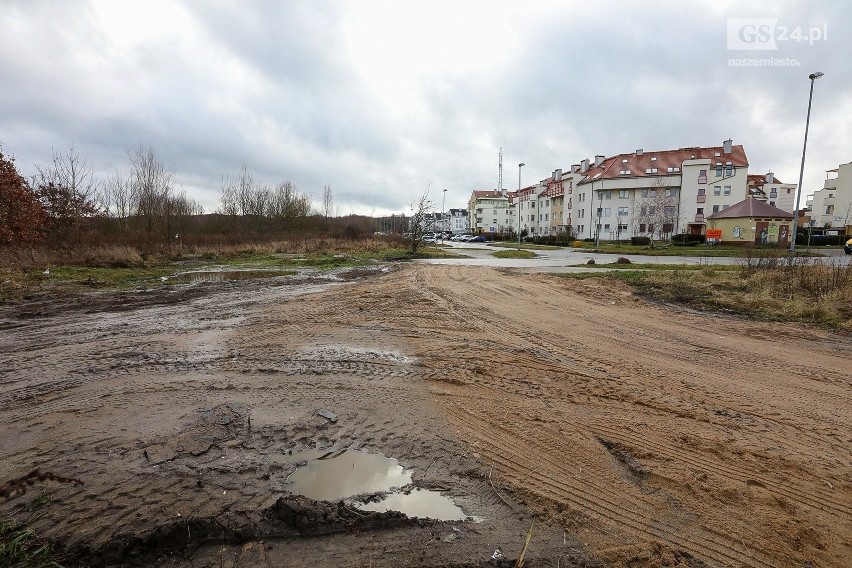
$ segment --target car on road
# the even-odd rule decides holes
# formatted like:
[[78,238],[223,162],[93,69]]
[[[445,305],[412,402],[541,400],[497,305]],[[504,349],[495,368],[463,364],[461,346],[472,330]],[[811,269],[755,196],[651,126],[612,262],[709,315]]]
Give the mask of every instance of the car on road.
[[851,238],[846,241],[846,242],[844,246],[844,252],[847,254],[852,254],[852,238]]
[[467,241],[469,242],[485,242],[486,239],[482,236],[480,235],[476,235],[478,236],[474,236]]

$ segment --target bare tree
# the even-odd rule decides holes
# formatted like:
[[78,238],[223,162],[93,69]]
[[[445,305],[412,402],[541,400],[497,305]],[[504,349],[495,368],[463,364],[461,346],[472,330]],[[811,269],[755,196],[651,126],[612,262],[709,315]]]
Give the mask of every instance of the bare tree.
[[38,166],[31,183],[47,215],[47,233],[49,238],[55,242],[69,244],[79,239],[81,234],[87,227],[86,219],[102,214],[98,198],[98,183],[94,175],[92,166],[80,155],[73,145],[62,154],[52,150],[52,160],[50,165],[45,167]]
[[158,159],[152,148],[145,148],[140,145],[134,153],[128,155],[131,164],[130,177],[131,195],[134,212],[142,227],[147,233],[151,233],[158,229],[165,230],[165,236],[169,238],[171,231],[170,223],[171,207],[169,203],[173,189],[172,183],[173,172],[167,169],[163,163]]
[[431,215],[432,203],[429,197],[430,188],[428,185],[423,194],[413,203],[410,206],[412,214],[409,220],[411,253],[416,254],[422,238],[426,231],[427,218]]
[[333,199],[332,190],[329,185],[325,185],[323,189],[322,212],[326,225],[328,224],[329,217],[333,216]]
[[677,212],[678,197],[674,188],[666,187],[663,178],[657,178],[652,182],[651,187],[642,190],[642,195],[639,207],[639,214],[637,220],[640,224],[638,232],[648,234],[653,238],[655,233],[660,240],[666,238],[673,232],[677,222],[678,210]]

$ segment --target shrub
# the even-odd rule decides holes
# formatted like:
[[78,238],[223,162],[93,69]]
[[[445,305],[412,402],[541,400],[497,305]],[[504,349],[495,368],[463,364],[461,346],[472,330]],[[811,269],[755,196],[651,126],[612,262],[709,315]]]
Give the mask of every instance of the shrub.
[[618,257],[616,263],[621,264],[632,264],[632,263],[628,258],[624,257]]
[[704,244],[706,241],[706,235],[697,235],[682,233],[683,234],[678,234],[671,237],[671,242],[675,244],[687,246],[694,246],[698,244]]
[[651,245],[652,241],[650,237],[646,236],[634,236],[630,238],[631,242],[631,245],[642,246],[646,246]]
[[[845,243],[846,237],[839,235],[812,235],[810,241],[811,246],[822,246],[839,245]],[[799,233],[796,243],[798,245],[808,245],[808,238],[806,232],[805,234]]]

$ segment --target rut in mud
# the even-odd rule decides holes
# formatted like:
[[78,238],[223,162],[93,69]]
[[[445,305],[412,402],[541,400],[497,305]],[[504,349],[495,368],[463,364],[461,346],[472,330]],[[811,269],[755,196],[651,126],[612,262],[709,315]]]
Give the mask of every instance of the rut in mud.
[[[260,285],[240,283],[188,295],[183,302],[142,302],[128,311],[67,310],[43,300],[34,316],[26,305],[2,309],[0,421],[13,426],[0,445],[0,480],[40,467],[86,483],[81,487],[47,482],[0,504],[0,513],[18,515],[39,506],[33,529],[69,549],[134,564],[311,566],[324,562],[379,566],[489,565],[496,549],[516,559],[533,516],[538,518],[527,566],[603,564],[716,566],[845,565],[852,552],[852,473],[848,457],[852,419],[849,414],[852,340],[794,325],[766,324],[681,312],[640,302],[622,285],[505,273],[486,268],[410,266],[347,284]],[[361,448],[397,458],[412,474],[412,489],[439,490],[479,522],[445,523],[358,511],[349,499],[329,505],[293,496],[288,479],[297,466],[280,457],[311,448]],[[312,530],[280,514],[282,503],[312,511]],[[330,408],[334,422],[316,413]]]

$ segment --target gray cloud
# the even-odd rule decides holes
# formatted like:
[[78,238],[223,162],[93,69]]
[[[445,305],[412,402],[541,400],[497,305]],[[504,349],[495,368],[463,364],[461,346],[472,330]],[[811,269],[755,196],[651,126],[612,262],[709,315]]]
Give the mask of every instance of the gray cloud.
[[[386,22],[378,4],[329,2],[164,2],[119,3],[11,2],[0,15],[0,78],[0,140],[26,173],[49,159],[50,151],[73,143],[103,175],[126,167],[126,152],[141,144],[153,147],[193,197],[214,208],[222,174],[234,174],[243,161],[267,184],[288,180],[318,198],[324,185],[332,185],[340,213],[402,211],[428,186],[437,200],[447,187],[447,207],[463,207],[471,190],[496,187],[498,146],[504,149],[504,188],[517,186],[517,162],[525,161],[524,182],[531,182],[593,154],[717,144],[729,137],[745,146],[753,172],[772,170],[785,182],[797,182],[810,73],[819,69],[827,75],[816,84],[805,184],[806,194],[821,186],[825,170],[852,159],[852,80],[844,58],[852,51],[852,10],[843,2],[783,3],[767,8],[759,3],[601,3],[567,6],[560,2],[536,2],[522,9],[513,3],[451,4],[410,5],[411,17],[399,10]],[[790,28],[828,26],[828,39],[813,43],[780,42],[778,51],[727,51],[727,18],[774,18]],[[796,58],[799,67],[730,67],[727,59],[746,57]]]

